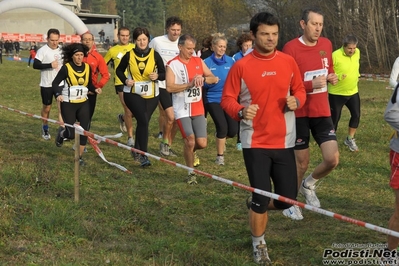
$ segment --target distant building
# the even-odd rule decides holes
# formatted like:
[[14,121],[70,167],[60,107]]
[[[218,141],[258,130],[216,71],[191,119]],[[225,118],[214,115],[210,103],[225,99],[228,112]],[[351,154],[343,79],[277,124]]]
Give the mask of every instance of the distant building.
[[[0,14],[0,34],[12,38],[16,38],[17,34],[21,34],[36,35],[40,36],[45,35],[49,28],[55,28],[59,29],[61,34],[69,35],[75,35],[76,33],[75,29],[67,22],[62,18],[48,11],[34,8],[24,8],[20,9],[16,9]],[[105,33],[105,38],[109,37],[112,40],[117,39],[117,30],[121,17],[117,15],[97,14],[93,14],[86,10],[81,10],[81,0],[52,0],[55,2],[59,3],[73,12],[85,23],[89,30],[94,36],[96,41],[99,42],[99,37],[98,33],[102,28]],[[41,0],[33,0],[37,2]],[[1,3],[4,0],[0,0]]]

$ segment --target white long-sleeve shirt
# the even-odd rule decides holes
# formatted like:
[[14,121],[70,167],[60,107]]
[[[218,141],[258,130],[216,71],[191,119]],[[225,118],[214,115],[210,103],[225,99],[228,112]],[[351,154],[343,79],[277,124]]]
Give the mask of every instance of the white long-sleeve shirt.
[[389,82],[390,86],[394,88],[395,88],[398,82],[399,70],[399,57],[397,57],[394,63],[392,68],[390,77]]

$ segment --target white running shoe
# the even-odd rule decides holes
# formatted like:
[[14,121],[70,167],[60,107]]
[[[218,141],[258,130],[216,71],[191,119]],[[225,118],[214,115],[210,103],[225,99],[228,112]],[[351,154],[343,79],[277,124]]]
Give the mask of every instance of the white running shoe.
[[160,154],[163,156],[169,156],[170,154],[169,145],[165,143],[161,142],[160,143]]
[[293,220],[302,220],[303,218],[303,216],[301,210],[299,206],[294,205],[284,210],[283,211],[283,215],[287,217],[292,219]]
[[42,138],[45,140],[50,140],[51,139],[51,135],[49,134],[49,130],[46,130],[42,129]]
[[169,156],[173,157],[177,157],[176,151],[175,153],[174,151],[172,148],[171,149],[169,145]]
[[349,147],[350,151],[355,152],[359,151],[359,150],[358,146],[357,146],[354,138],[350,139],[346,138],[346,140],[344,142],[345,145]]
[[118,114],[117,118],[119,123],[120,123],[120,128],[121,132],[127,132],[127,131],[126,125],[123,118],[123,114]]
[[217,156],[215,162],[217,165],[224,165],[224,156]]
[[134,145],[134,139],[131,137],[129,137],[127,142],[127,146],[133,147]]
[[273,265],[269,257],[267,249],[267,245],[265,244],[260,243],[260,244],[256,246],[256,250],[253,251],[254,262],[260,265],[269,266]]
[[299,192],[305,197],[306,201],[307,204],[320,208],[320,202],[315,192],[315,185],[313,185],[308,188],[307,189],[304,185],[305,180],[303,180],[300,187]]

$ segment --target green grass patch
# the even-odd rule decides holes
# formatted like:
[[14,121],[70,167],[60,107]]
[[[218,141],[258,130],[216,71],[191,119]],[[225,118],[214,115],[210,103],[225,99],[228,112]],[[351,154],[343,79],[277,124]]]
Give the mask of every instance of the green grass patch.
[[[1,132],[0,141],[0,265],[216,265],[252,265],[252,247],[245,203],[249,192],[205,177],[200,177],[198,186],[188,186],[185,182],[187,171],[152,159],[153,166],[143,170],[132,159],[129,151],[104,143],[98,144],[109,161],[118,163],[131,170],[133,174],[127,174],[103,162],[90,146],[84,157],[86,164],[80,171],[80,202],[74,203],[74,161],[73,142],[66,142],[62,148],[57,148],[54,143],[57,125],[50,125],[51,141],[41,139],[41,120],[0,109]],[[389,167],[388,159],[390,127],[383,121],[383,112],[392,91],[385,90],[386,83],[361,81],[359,85],[362,108],[361,122],[356,138],[360,151],[352,154],[343,143],[346,136],[349,112],[344,108],[338,131],[340,165],[319,185],[317,192],[323,208],[341,214],[386,228],[394,206],[394,197],[388,185]],[[273,265],[322,265],[323,250],[335,243],[385,243],[387,238],[384,234],[305,210],[303,221],[293,221],[284,217],[280,211],[270,212],[266,236]],[[0,104],[40,116],[41,102],[39,84],[39,71],[29,68],[25,62],[9,61],[4,57],[0,68]],[[241,153],[235,150],[235,139],[228,140],[224,166],[215,166],[216,148],[213,122],[208,118],[208,149],[197,152],[201,159],[200,170],[248,185],[247,177]],[[101,136],[119,133],[117,115],[122,109],[114,89],[110,81],[99,96],[91,131]],[[149,152],[158,156],[159,141],[156,137],[158,130],[158,111],[151,120],[149,144]],[[311,144],[311,170],[321,161],[318,146]],[[175,161],[183,164],[181,136],[178,132],[173,147],[179,154]],[[50,118],[57,119],[55,105]],[[125,134],[118,142],[126,143],[127,138]]]

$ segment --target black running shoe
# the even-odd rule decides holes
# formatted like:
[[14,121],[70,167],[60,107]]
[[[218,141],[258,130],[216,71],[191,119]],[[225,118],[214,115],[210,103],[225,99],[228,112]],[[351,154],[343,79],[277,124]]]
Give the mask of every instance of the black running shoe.
[[151,165],[151,163],[147,156],[145,155],[140,155],[140,166],[142,167],[146,167]]
[[55,139],[55,143],[57,147],[61,147],[63,144],[64,139],[63,134],[65,130],[63,127],[59,127],[57,133],[57,135]]

